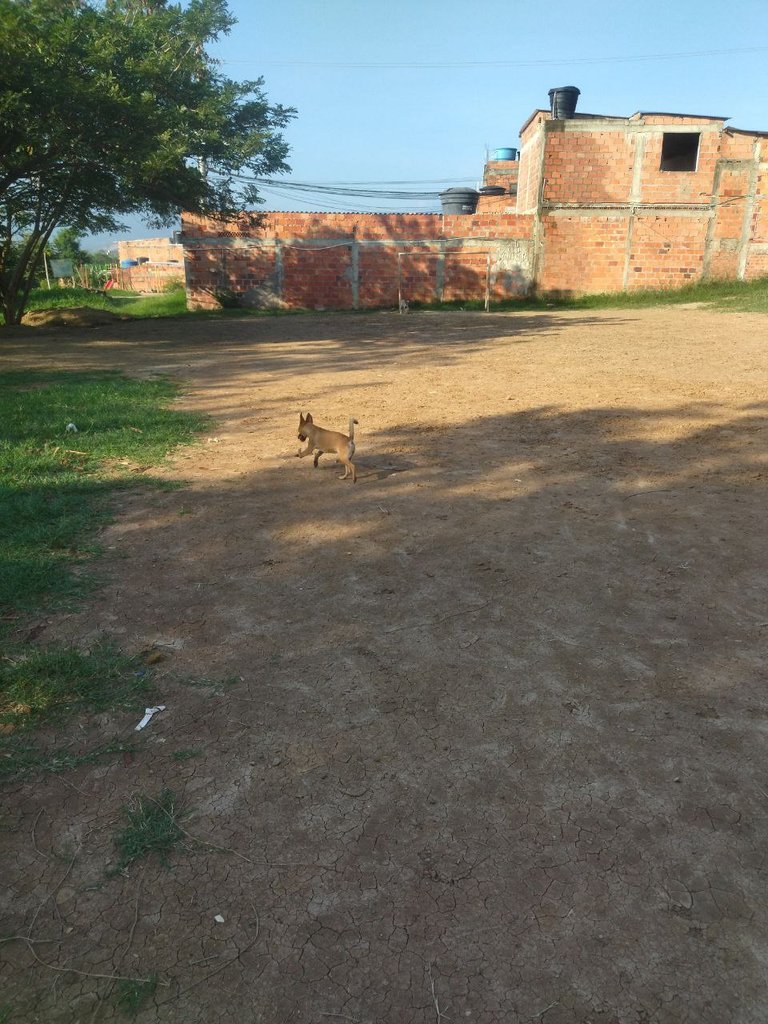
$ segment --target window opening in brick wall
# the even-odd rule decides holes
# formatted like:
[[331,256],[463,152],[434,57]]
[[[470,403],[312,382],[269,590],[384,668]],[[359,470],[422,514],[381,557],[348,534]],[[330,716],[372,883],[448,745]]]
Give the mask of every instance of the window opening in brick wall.
[[695,171],[697,167],[700,133],[686,133],[664,132],[663,137],[660,171]]

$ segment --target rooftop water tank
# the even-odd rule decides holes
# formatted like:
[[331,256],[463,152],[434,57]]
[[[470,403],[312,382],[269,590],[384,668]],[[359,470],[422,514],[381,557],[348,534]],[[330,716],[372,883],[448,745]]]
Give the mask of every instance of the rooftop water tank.
[[509,147],[496,148],[492,153],[492,160],[497,161],[513,161],[517,159],[517,149]]
[[577,87],[571,86],[566,86],[549,90],[549,95],[552,118],[557,120],[573,118],[575,113],[577,103],[580,91]]
[[479,193],[475,190],[461,187],[454,187],[440,193],[443,214],[447,215],[466,214],[475,214],[479,197]]

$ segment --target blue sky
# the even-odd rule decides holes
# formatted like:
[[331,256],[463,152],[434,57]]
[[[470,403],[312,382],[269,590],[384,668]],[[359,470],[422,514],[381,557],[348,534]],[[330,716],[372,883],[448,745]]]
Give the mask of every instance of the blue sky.
[[[454,184],[474,184],[481,176],[487,147],[518,146],[520,127],[535,108],[548,106],[548,89],[565,84],[580,87],[579,111],[619,115],[648,110],[728,116],[733,127],[768,131],[768,1],[736,0],[728,5],[704,0],[648,0],[626,3],[509,0],[504,4],[471,5],[467,0],[323,0],[286,0],[268,5],[246,0],[229,0],[238,24],[211,49],[229,78],[250,79],[262,76],[269,101],[297,108],[298,115],[285,134],[290,146],[291,179],[302,182],[407,182],[412,184],[379,187],[435,192]],[[439,210],[438,202],[368,200],[363,206],[333,198],[294,201],[277,191],[265,194],[265,209],[364,209]],[[125,233],[88,240],[88,246],[107,245],[117,237],[147,237],[164,233],[133,220]]]

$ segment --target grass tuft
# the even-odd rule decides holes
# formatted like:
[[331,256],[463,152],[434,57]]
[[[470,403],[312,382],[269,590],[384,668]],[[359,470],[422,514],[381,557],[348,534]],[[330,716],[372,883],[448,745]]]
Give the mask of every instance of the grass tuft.
[[184,748],[173,752],[171,756],[174,760],[183,761],[197,757],[201,755],[201,750],[194,748]]
[[154,691],[151,674],[138,659],[125,656],[109,643],[101,643],[88,652],[64,647],[12,652],[0,660],[0,779],[11,780],[33,773],[56,773],[97,762],[104,758],[128,752],[134,749],[131,744],[117,739],[84,752],[73,752],[71,744],[42,746],[28,739],[29,732],[46,725],[56,725],[73,713],[83,712],[132,711],[139,715]]
[[152,688],[151,677],[139,660],[122,654],[110,643],[99,643],[88,653],[72,648],[52,648],[32,651],[28,654],[8,655],[0,663],[0,725],[17,732],[36,725],[57,720],[66,714],[80,710],[97,713],[109,710],[138,710],[144,706]]
[[121,979],[117,982],[115,992],[115,999],[118,1006],[122,1011],[132,1016],[136,1016],[145,1002],[153,996],[157,987],[158,977],[155,973],[146,981],[139,979]]
[[0,779],[7,781],[17,780],[33,773],[56,774],[85,765],[91,765],[99,762],[104,758],[132,752],[136,750],[135,745],[118,740],[100,746],[81,754],[76,754],[64,749],[45,750],[16,736],[0,736]]
[[155,854],[165,868],[169,866],[169,854],[183,839],[185,834],[179,823],[183,813],[180,799],[169,789],[165,789],[157,799],[146,796],[138,796],[131,804],[123,809],[129,823],[114,839],[119,852],[118,862],[112,873],[123,871],[137,860]]

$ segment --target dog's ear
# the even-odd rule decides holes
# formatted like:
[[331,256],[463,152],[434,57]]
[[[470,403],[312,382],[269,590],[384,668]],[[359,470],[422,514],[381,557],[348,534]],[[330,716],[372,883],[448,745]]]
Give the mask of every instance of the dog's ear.
[[300,411],[300,424],[304,422],[304,417],[302,413]]
[[305,418],[305,422],[308,423],[313,423],[313,419],[311,414],[309,412]]

